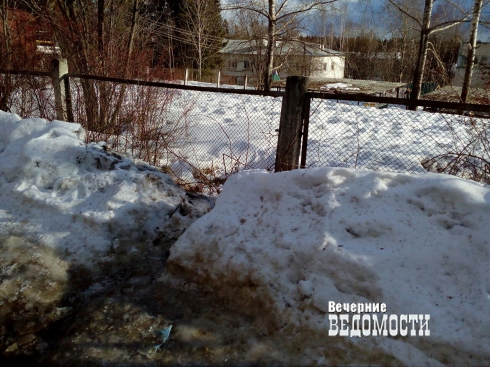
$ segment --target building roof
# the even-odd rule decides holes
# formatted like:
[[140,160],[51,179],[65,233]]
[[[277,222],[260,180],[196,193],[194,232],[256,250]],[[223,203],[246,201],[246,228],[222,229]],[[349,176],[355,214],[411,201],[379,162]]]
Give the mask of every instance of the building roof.
[[[478,42],[475,49],[475,55],[490,55],[490,43],[486,42]],[[465,42],[467,43],[463,43],[461,49],[460,47],[460,52],[466,53],[468,49],[469,45],[469,43]]]
[[[277,55],[296,55],[316,57],[343,56],[345,55],[341,52],[329,49],[321,49],[319,45],[304,42],[296,40],[281,41],[277,41],[275,53]],[[234,40],[228,39],[224,41],[224,47],[218,52],[225,54],[242,54],[253,55],[265,52],[267,41],[263,39],[255,40]]]
[[[379,81],[365,80],[329,78],[318,78],[310,77],[308,80],[308,90],[319,91],[330,93],[340,92],[344,93],[365,94],[373,95],[385,93],[394,90],[397,88],[405,87],[408,83],[400,83]],[[285,80],[281,80],[281,82],[273,83],[274,86],[285,87]],[[335,87],[339,85],[347,86],[347,88],[339,87]]]
[[[461,87],[451,86],[446,86],[424,95],[420,99],[427,100],[460,103],[462,99],[460,98],[462,89]],[[470,88],[467,100],[467,103],[476,104],[490,104],[490,90],[483,88]]]

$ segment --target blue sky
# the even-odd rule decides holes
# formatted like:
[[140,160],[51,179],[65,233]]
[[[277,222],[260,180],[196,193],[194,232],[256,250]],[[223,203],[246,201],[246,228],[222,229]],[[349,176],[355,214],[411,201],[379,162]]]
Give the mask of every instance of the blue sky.
[[[342,22],[350,21],[349,26],[351,31],[361,26],[364,29],[374,28],[380,36],[389,36],[384,29],[384,7],[388,0],[338,0],[335,4],[336,8],[346,9],[346,15],[342,16],[334,12],[330,12],[327,18],[327,22],[333,23],[338,30]],[[303,22],[304,29],[303,34],[322,34],[321,18],[317,15],[310,13],[307,20]],[[480,26],[478,39],[485,42],[490,41],[490,30],[488,27]],[[473,0],[456,0],[465,8],[471,11],[473,6]],[[444,0],[435,0],[434,6],[434,10],[440,6],[446,7],[447,2]],[[482,10],[482,16],[490,17],[490,4]],[[413,1],[423,7],[423,0],[413,0]],[[233,0],[222,0],[223,6]],[[224,15],[228,18],[230,15]]]

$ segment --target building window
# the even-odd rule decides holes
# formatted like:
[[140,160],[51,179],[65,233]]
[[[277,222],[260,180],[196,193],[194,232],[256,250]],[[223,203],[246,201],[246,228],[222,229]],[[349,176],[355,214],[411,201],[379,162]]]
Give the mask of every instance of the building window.
[[244,61],[244,69],[249,69],[250,67],[250,62],[248,61]]
[[331,68],[331,70],[334,71],[335,69],[335,65],[332,61]]
[[323,63],[322,67],[323,65],[323,70],[326,71],[328,70],[328,63]]
[[237,67],[237,61],[229,61],[229,67],[233,69],[236,69]]

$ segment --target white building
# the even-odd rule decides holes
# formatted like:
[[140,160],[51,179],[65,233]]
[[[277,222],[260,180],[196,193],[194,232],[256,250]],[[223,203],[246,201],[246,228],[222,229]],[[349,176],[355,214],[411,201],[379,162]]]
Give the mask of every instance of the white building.
[[[478,43],[476,47],[475,56],[475,63],[473,69],[471,84],[472,87],[488,87],[490,84],[490,43]],[[462,87],[464,79],[466,64],[467,66],[467,57],[466,57],[469,45],[468,43],[461,45],[455,70],[455,74],[452,85],[455,86]]]
[[[281,65],[278,70],[280,78],[285,78],[290,75],[298,75],[322,78],[335,78],[340,79],[344,78],[345,62],[345,56],[340,52],[323,48],[319,45],[297,41],[277,41],[275,49],[275,65]],[[224,62],[224,66],[222,70],[222,76],[232,78],[235,83],[242,84],[246,74],[249,79],[257,78],[265,70],[266,52],[267,40],[225,40],[224,47],[219,51],[223,56]]]

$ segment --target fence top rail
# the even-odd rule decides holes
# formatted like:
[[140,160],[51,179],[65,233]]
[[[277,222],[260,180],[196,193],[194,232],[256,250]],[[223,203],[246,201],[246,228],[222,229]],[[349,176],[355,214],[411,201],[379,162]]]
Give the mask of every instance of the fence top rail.
[[208,92],[215,92],[233,94],[258,95],[262,96],[281,97],[285,95],[285,91],[272,91],[268,92],[259,90],[246,90],[240,89],[222,88],[198,86],[192,86],[179,84],[160,82],[156,82],[137,80],[90,75],[69,73],[62,77],[88,79],[126,84],[155,87],[159,87],[184,90],[190,90]]
[[372,102],[384,104],[402,105],[409,106],[416,106],[436,108],[461,111],[465,111],[490,112],[490,105],[476,104],[468,104],[449,102],[426,100],[420,100],[414,101],[410,99],[389,97],[383,97],[361,94],[324,93],[318,92],[309,92],[305,95],[310,98],[324,99],[339,100],[365,102]]
[[15,70],[6,70],[0,69],[0,74],[4,74],[21,75],[41,76],[51,76],[52,74],[51,72],[35,71]]

